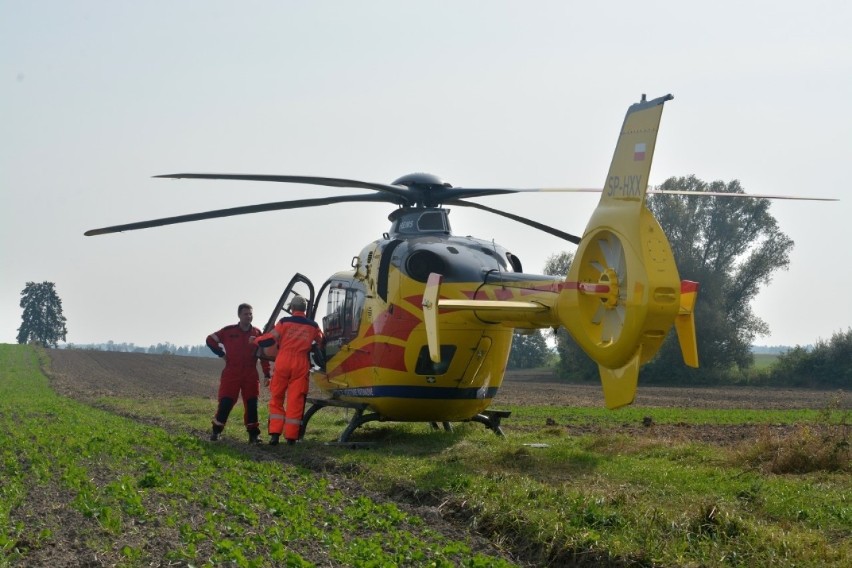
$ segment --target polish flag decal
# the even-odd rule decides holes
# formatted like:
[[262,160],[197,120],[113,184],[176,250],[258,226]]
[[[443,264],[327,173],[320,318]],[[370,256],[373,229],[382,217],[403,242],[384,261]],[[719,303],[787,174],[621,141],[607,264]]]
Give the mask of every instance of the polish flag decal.
[[634,158],[633,156],[634,161],[644,161],[646,154],[646,143],[637,143],[634,148]]

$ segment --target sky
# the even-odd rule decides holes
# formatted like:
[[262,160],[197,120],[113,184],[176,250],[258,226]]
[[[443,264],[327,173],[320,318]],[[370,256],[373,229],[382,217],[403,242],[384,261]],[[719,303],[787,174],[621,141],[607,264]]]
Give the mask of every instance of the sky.
[[[673,93],[663,113],[650,182],[693,174],[706,181],[739,179],[747,192],[840,198],[837,203],[774,201],[770,211],[795,244],[788,270],[776,274],[751,305],[772,331],[755,342],[761,345],[806,345],[852,326],[852,255],[847,251],[852,204],[847,185],[852,149],[852,4],[845,1],[666,2],[344,1],[0,1],[0,343],[14,343],[21,321],[20,294],[27,282],[54,281],[67,319],[68,343],[202,344],[207,334],[235,321],[240,302],[253,303],[256,323],[262,325],[293,273],[302,272],[318,286],[332,273],[348,269],[352,258],[389,228],[390,204],[340,204],[323,208],[263,213],[96,237],[82,236],[87,229],[214,209],[359,191],[274,183],[154,179],[154,175],[187,172],[313,175],[389,183],[408,172],[430,172],[459,187],[602,187],[625,111],[645,93],[650,98]],[[495,240],[519,256],[527,272],[541,272],[548,256],[575,246],[510,220],[467,208],[454,208],[449,216],[455,233]],[[596,195],[526,194],[482,198],[477,201],[580,235],[597,201]]]

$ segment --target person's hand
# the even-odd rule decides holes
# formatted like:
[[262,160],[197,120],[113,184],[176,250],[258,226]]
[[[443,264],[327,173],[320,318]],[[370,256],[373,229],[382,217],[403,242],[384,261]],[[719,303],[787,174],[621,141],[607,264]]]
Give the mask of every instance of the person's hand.
[[263,386],[266,388],[268,388],[270,384],[270,378],[267,376],[264,377]]

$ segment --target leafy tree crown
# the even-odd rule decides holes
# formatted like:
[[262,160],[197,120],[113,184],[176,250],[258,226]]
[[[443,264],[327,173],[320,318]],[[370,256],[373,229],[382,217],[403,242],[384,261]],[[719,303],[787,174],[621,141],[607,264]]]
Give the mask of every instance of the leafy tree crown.
[[23,308],[22,322],[18,330],[17,340],[19,344],[35,341],[49,347],[55,347],[60,340],[65,342],[67,334],[66,319],[63,313],[61,300],[56,291],[54,283],[45,281],[40,283],[28,282],[21,293],[20,307]]

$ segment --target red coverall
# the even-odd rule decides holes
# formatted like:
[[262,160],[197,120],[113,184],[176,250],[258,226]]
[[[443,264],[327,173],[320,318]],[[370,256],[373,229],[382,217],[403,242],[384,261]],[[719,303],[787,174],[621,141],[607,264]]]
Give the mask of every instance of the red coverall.
[[[215,354],[226,359],[226,363],[221,375],[218,395],[219,405],[212,423],[216,426],[224,427],[229,415],[241,392],[244,406],[244,421],[246,429],[250,432],[259,427],[257,404],[259,393],[259,380],[257,370],[256,346],[253,341],[262,333],[256,326],[243,331],[237,323],[225,327],[207,337],[206,344]],[[260,360],[265,377],[270,375],[270,365],[268,361]]]
[[282,318],[269,333],[258,337],[257,344],[262,347],[269,347],[277,342],[278,346],[270,388],[269,415],[268,433],[272,436],[283,434],[290,444],[299,438],[306,397],[309,389],[310,351],[313,343],[321,344],[323,335],[316,322],[307,318],[304,312],[294,311],[291,317]]

